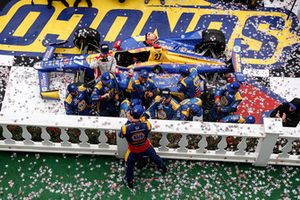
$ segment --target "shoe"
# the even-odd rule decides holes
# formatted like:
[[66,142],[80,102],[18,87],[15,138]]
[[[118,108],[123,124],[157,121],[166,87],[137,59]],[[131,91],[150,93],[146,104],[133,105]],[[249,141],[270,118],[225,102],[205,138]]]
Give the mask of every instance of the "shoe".
[[161,5],[165,5],[165,0],[160,0]]
[[76,0],[74,3],[73,7],[77,8],[79,4],[80,1],[78,1]]
[[163,174],[166,174],[168,171],[169,170],[165,167],[163,168],[162,169]]
[[62,1],[62,3],[67,7],[69,7],[69,5],[67,1],[63,0]]
[[87,4],[89,8],[92,7],[92,2],[89,0],[87,0]]
[[133,182],[127,182],[127,184],[128,188],[133,189]]
[[148,4],[150,0],[144,0],[144,3],[147,4]]
[[128,188],[133,189],[133,182],[131,181],[132,182],[127,182],[126,177],[123,177],[123,180],[125,184],[126,184]]
[[48,9],[52,9],[54,7],[50,4],[48,4],[47,7]]

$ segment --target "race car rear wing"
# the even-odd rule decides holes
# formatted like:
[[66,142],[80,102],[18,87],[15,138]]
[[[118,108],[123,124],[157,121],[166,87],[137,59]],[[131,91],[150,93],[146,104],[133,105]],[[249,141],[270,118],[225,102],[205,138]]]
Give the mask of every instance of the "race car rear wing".
[[[55,100],[59,100],[59,90],[50,90],[50,86],[49,73],[47,72],[38,71],[38,75],[40,88],[40,94],[43,99]],[[53,43],[46,47],[46,50],[44,54],[43,59],[42,61],[46,61],[50,60],[53,56],[54,53],[57,46],[67,43],[67,41],[63,41],[58,43]],[[43,64],[41,63],[40,63],[41,65]]]
[[235,76],[237,81],[241,82],[242,83],[246,81],[245,77],[243,73],[244,68],[243,67],[241,60],[242,46],[242,39],[240,38],[236,39],[235,39],[233,48],[232,53],[232,62],[234,69]]

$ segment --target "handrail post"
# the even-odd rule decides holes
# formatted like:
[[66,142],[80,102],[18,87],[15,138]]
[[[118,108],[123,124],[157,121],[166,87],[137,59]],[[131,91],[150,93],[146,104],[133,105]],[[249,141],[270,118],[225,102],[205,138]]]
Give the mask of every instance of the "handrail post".
[[252,164],[255,166],[265,166],[268,164],[269,160],[279,136],[282,132],[282,120],[279,118],[264,118],[264,124],[265,138],[262,139],[258,145],[256,151],[257,156],[256,161]]
[[117,148],[117,152],[116,157],[119,158],[125,158],[125,155],[128,148],[128,146],[127,142],[125,138],[121,138],[118,136],[118,132],[115,134],[117,134],[116,138]]

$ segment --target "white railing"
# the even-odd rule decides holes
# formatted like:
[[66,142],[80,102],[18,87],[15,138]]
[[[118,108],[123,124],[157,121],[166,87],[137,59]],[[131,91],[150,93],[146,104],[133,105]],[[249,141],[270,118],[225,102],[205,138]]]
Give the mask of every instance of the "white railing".
[[[203,160],[237,162],[245,162],[252,163],[257,166],[265,166],[269,164],[295,165],[300,166],[300,125],[296,128],[290,128],[282,127],[281,120],[266,117],[264,125],[230,124],[218,123],[150,120],[153,128],[151,135],[158,154],[164,158],[175,159]],[[104,155],[114,155],[120,158],[124,156],[127,146],[126,141],[116,136],[121,127],[127,120],[120,118],[49,115],[14,116],[1,114],[0,121],[0,150],[57,153],[93,154]]]

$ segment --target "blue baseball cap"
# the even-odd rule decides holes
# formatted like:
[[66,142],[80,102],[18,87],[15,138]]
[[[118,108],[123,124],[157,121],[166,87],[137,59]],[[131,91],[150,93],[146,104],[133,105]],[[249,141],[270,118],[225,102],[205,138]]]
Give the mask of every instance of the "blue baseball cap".
[[112,81],[112,80],[110,76],[109,72],[106,72],[101,75],[101,79],[102,83],[106,85],[110,85]]
[[106,44],[102,44],[100,48],[102,54],[108,54],[109,52],[109,46]]
[[254,124],[256,120],[255,117],[250,115],[251,116],[246,117],[245,120],[247,124]]
[[197,113],[201,112],[201,110],[199,106],[195,104],[192,104],[190,108],[190,109],[193,114],[197,114]]
[[135,119],[139,119],[145,111],[144,107],[141,105],[135,105],[131,110],[130,115],[131,113],[131,116]]
[[232,84],[227,85],[227,89],[231,92],[232,92],[236,89],[239,89],[240,88],[240,84],[236,81],[234,82],[230,83]]
[[72,83],[68,85],[67,88],[67,89],[69,93],[73,93],[77,91],[78,91],[78,87],[73,83]]
[[149,77],[149,73],[145,70],[142,70],[139,72],[139,76],[143,78],[148,78]]
[[139,99],[132,99],[130,102],[130,107],[132,108],[137,105],[141,105],[142,103],[143,102]]

